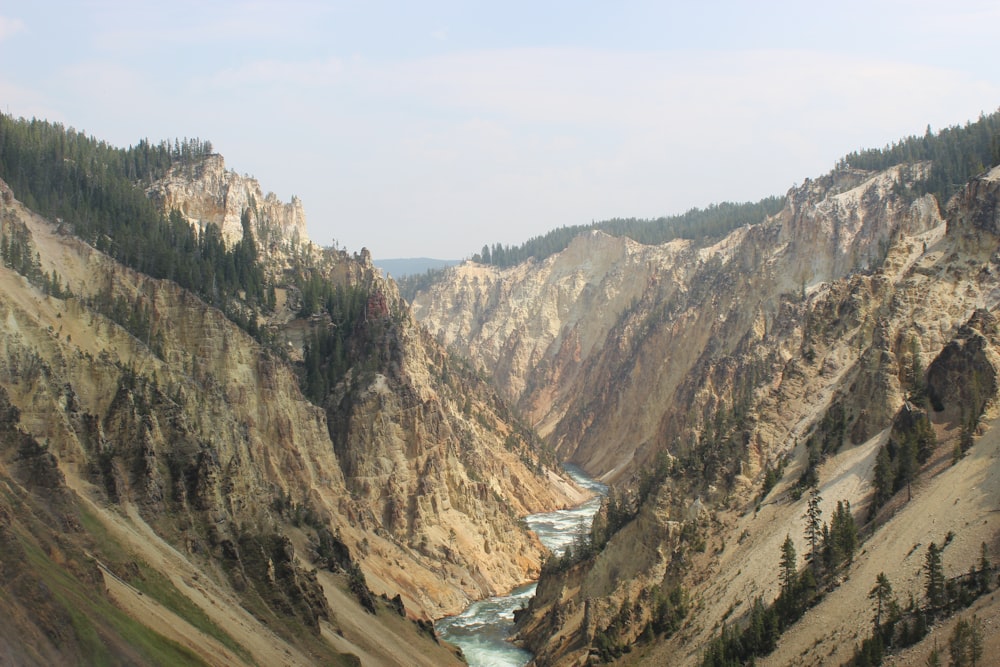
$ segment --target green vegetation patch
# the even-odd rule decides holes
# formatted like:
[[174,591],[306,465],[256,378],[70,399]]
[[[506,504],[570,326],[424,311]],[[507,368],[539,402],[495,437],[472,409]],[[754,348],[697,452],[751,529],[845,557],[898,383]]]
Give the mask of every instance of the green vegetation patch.
[[137,559],[110,535],[101,520],[92,513],[81,510],[81,521],[87,531],[100,546],[101,553],[110,561],[119,562],[135,562],[137,566],[132,576],[121,577],[124,581],[159,603],[205,634],[214,638],[249,663],[253,663],[252,657],[248,651],[213,621],[205,612],[178,589],[169,579],[146,563]]
[[54,601],[69,617],[83,663],[98,666],[111,666],[133,661],[124,658],[128,653],[134,652],[152,664],[171,664],[200,665],[207,664],[189,650],[155,632],[129,616],[53,562],[34,541],[22,539],[21,543],[28,563],[50,592]]

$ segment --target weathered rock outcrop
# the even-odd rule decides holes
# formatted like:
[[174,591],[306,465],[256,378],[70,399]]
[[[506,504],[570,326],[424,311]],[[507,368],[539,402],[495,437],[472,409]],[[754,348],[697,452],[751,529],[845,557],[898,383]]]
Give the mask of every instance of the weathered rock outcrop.
[[977,310],[966,325],[962,326],[953,340],[947,344],[928,369],[926,382],[929,401],[934,409],[947,419],[964,426],[977,423],[987,404],[997,393],[998,372],[1000,361],[996,354],[998,339],[998,326],[996,317],[984,310]]
[[167,176],[147,187],[147,195],[166,211],[177,210],[189,222],[203,232],[207,225],[213,224],[218,227],[224,239],[231,244],[240,240],[244,232],[241,220],[245,211],[250,211],[255,237],[265,251],[309,243],[303,204],[296,196],[288,203],[281,202],[273,192],[264,193],[257,179],[226,169],[223,156],[217,154],[192,162],[183,162],[173,166]]

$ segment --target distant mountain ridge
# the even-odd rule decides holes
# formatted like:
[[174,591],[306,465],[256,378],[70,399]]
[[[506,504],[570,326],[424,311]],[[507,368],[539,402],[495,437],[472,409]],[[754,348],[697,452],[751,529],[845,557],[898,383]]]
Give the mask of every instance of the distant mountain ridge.
[[430,270],[441,269],[460,264],[462,260],[435,259],[423,257],[417,258],[398,258],[381,260],[377,259],[373,260],[375,266],[391,277],[398,279],[408,276],[422,274]]

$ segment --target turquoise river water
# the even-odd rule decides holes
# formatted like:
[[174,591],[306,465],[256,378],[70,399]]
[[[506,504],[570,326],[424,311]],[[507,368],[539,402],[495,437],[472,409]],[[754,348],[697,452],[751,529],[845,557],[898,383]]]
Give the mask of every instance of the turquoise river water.
[[[482,600],[473,604],[460,614],[439,620],[435,626],[442,638],[460,647],[471,667],[522,667],[532,658],[531,654],[507,641],[513,630],[514,611],[527,605],[534,593],[537,584],[532,583],[516,589],[507,595]],[[595,492],[595,497],[578,507],[527,516],[525,522],[539,537],[543,544],[555,553],[560,554],[582,533],[589,531],[594,516],[606,491],[606,486],[587,477],[579,469],[566,465],[565,470],[578,484]]]

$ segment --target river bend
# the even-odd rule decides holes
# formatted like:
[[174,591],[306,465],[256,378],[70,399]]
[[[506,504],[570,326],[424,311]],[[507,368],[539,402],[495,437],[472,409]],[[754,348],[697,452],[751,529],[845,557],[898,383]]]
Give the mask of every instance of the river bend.
[[[442,619],[436,623],[437,630],[443,639],[460,647],[471,667],[522,667],[532,658],[531,654],[506,641],[513,631],[514,611],[527,605],[535,590],[536,582],[515,589],[508,595],[481,600],[473,604],[460,614]],[[606,492],[606,486],[588,477],[576,467],[567,465],[563,468],[579,485],[595,492],[595,497],[575,508],[531,515],[525,518],[526,523],[538,536],[541,542],[554,553],[561,555],[581,534],[589,532],[593,518],[600,506],[601,498]]]

